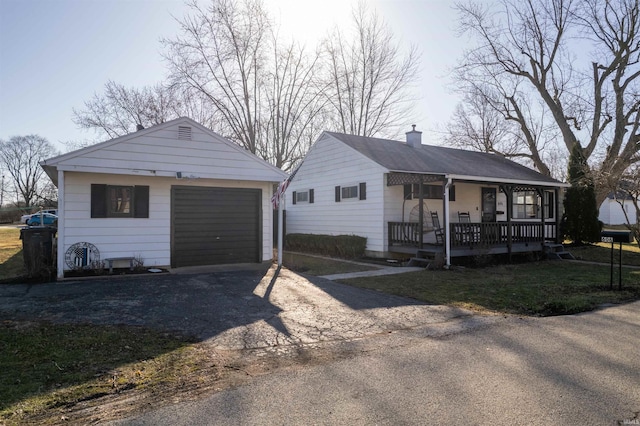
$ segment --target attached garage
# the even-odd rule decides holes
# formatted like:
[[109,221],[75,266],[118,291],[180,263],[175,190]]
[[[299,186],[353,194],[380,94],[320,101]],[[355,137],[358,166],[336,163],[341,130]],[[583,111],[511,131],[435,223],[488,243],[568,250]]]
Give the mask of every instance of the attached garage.
[[261,261],[262,244],[261,231],[261,193],[260,189],[207,187],[173,186],[171,194],[172,211],[172,267],[257,262]]

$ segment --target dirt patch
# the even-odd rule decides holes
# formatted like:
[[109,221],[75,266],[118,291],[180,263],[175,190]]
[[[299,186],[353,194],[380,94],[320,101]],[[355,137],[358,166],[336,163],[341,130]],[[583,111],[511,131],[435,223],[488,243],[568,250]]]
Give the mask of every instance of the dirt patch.
[[296,346],[256,350],[226,351],[213,348],[206,341],[194,345],[196,353],[193,360],[192,373],[184,376],[176,383],[160,383],[150,388],[142,389],[122,389],[113,393],[88,400],[78,402],[72,405],[48,410],[46,413],[21,420],[21,424],[58,424],[62,422],[72,424],[92,424],[119,420],[138,415],[150,409],[155,409],[164,405],[195,400],[217,392],[245,384],[258,377],[284,369],[294,369],[323,364],[333,361],[347,358],[372,349],[358,342],[339,342],[322,345]]

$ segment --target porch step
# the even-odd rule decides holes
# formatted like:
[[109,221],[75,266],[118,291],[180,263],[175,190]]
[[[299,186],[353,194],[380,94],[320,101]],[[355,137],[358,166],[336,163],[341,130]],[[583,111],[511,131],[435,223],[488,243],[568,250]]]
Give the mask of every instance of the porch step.
[[547,259],[556,260],[560,260],[564,259],[575,260],[575,258],[570,252],[566,251],[563,245],[561,244],[545,243],[544,247],[544,251]]
[[429,268],[433,259],[422,258],[416,257],[411,257],[408,262],[407,266],[414,267],[420,267]]
[[435,253],[431,251],[421,250],[420,249],[416,251],[416,255],[409,260],[408,265],[409,266],[423,267],[429,269],[435,262],[440,253]]
[[550,252],[545,255],[547,255],[547,259],[556,259],[563,260],[561,259],[575,260],[575,258],[570,252],[566,251],[562,251],[558,252]]

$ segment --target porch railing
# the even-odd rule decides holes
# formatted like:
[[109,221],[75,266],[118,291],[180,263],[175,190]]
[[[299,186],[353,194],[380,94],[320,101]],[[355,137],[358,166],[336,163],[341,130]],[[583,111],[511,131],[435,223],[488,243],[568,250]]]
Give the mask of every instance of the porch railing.
[[388,236],[389,246],[395,245],[406,246],[412,246],[419,247],[419,223],[413,222],[388,222]]
[[[545,222],[544,226],[541,222],[514,222],[510,224],[506,222],[485,222],[483,223],[450,223],[451,247],[461,247],[473,245],[493,246],[498,245],[507,245],[509,241],[509,225],[511,229],[511,243],[541,243],[546,240],[552,240],[556,238],[556,222]],[[419,246],[419,228],[418,223],[394,222],[388,222],[388,237],[389,245]]]

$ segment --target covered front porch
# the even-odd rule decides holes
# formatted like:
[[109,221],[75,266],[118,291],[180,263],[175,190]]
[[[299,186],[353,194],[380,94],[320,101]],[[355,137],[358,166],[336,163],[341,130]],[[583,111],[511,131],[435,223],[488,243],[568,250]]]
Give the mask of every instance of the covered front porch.
[[[524,222],[477,222],[473,223],[449,223],[450,247],[450,257],[456,257],[471,256],[483,254],[506,254],[537,251],[542,251],[546,242],[555,242],[557,230],[556,223]],[[422,229],[418,223],[400,222],[388,222],[389,252],[412,254],[418,249],[435,253],[445,253],[445,241],[432,241],[428,238],[431,231],[423,233],[423,242],[420,241],[420,229]]]
[[[404,185],[405,203],[409,193],[416,199],[418,214],[411,218],[404,213],[401,221],[387,220],[387,243],[389,253],[414,254],[418,251],[442,255],[447,265],[455,257],[533,252],[543,252],[546,243],[558,243],[560,239],[558,221],[561,211],[560,198],[560,187],[522,182],[497,182],[489,180],[465,179],[459,176],[407,173],[388,173],[387,186]],[[440,188],[440,200],[434,204],[434,186]],[[457,183],[459,187],[456,200],[454,187]],[[464,214],[459,208],[468,209]],[[424,202],[428,196],[430,204]]]

